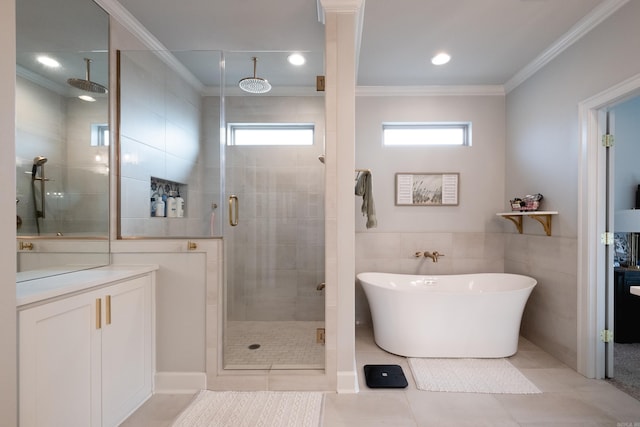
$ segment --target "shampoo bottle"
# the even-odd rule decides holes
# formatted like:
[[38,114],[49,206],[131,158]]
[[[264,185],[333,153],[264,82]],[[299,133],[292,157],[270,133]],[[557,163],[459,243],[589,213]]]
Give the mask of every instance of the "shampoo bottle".
[[177,215],[177,206],[176,199],[172,196],[168,196],[167,199],[166,209],[167,211],[167,217],[176,217]]
[[177,214],[176,216],[180,218],[184,217],[184,199],[178,194],[179,195],[175,198],[176,202],[176,210]]
[[161,197],[156,201],[155,216],[158,217],[164,217],[165,215],[165,204]]

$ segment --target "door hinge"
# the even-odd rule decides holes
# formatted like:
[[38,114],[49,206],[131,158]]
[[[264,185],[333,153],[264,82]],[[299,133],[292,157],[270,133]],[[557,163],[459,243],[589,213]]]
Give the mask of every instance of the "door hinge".
[[319,91],[325,91],[325,76],[316,76],[316,90]]
[[612,342],[613,340],[613,331],[605,329],[600,332],[600,337],[602,342],[607,343]]
[[605,147],[612,147],[614,144],[614,135],[610,134],[604,134],[602,137],[602,145]]
[[316,343],[324,344],[325,342],[325,328],[317,328],[316,333]]
[[605,232],[601,234],[601,243],[605,245],[612,245],[614,242],[614,233],[610,232]]

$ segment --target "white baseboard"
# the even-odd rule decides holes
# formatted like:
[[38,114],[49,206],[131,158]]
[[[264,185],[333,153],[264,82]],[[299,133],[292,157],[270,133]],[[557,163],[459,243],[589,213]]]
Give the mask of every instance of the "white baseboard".
[[338,371],[337,374],[337,393],[358,393],[359,389],[357,375],[355,371]]
[[154,379],[154,394],[190,394],[206,388],[206,382],[207,380],[206,373],[202,372],[156,372]]

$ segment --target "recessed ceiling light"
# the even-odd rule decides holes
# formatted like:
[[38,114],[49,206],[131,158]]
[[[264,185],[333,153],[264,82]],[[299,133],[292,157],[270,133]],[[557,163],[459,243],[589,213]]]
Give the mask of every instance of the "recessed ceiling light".
[[60,67],[60,63],[54,59],[50,57],[46,56],[38,56],[36,60],[47,67],[56,68]]
[[432,58],[431,60],[432,64],[437,65],[441,65],[445,64],[449,62],[451,58],[449,54],[442,52],[444,53],[439,53]]
[[293,65],[299,66],[304,64],[306,62],[305,57],[298,53],[295,53],[288,56],[288,61]]
[[78,98],[84,101],[91,102],[95,102],[96,100],[96,99],[90,96],[86,95],[82,95],[78,96]]

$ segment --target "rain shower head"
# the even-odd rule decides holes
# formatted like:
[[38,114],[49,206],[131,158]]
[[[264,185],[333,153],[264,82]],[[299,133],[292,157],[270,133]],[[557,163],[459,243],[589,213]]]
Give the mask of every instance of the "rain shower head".
[[257,58],[253,56],[252,60],[254,65],[254,73],[253,77],[248,77],[244,78],[239,81],[239,87],[243,90],[247,92],[256,94],[269,92],[271,90],[271,86],[269,82],[265,79],[256,76],[256,72]]
[[81,90],[96,93],[104,94],[108,92],[107,88],[95,82],[91,81],[90,76],[90,67],[91,59],[87,58],[84,58],[86,65],[86,79],[74,78],[69,78],[66,82],[70,85]]

